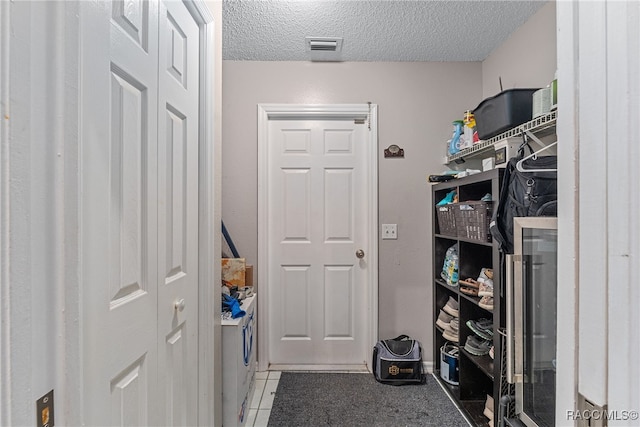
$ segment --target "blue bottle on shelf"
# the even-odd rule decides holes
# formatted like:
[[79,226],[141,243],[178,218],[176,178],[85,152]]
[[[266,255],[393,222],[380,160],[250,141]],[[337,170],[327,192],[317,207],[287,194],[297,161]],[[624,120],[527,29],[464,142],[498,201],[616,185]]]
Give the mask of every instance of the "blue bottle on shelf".
[[461,120],[457,120],[452,123],[454,127],[452,139],[449,141],[448,154],[453,155],[460,151],[460,139],[463,132],[464,126],[464,122]]

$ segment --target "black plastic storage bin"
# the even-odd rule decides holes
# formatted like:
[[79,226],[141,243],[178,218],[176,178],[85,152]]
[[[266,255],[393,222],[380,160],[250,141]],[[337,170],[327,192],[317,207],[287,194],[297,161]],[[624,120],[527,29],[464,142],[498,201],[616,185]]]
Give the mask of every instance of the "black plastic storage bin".
[[473,112],[476,122],[476,128],[478,136],[481,140],[485,140],[497,135],[509,129],[531,120],[532,116],[533,93],[540,89],[520,89],[516,88],[503,91],[497,95],[483,100]]

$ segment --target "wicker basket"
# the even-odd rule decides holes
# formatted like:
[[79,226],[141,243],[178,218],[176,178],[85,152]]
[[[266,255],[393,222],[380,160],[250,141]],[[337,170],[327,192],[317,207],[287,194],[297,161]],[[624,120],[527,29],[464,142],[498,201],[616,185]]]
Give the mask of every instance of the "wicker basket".
[[446,204],[448,205],[436,206],[439,229],[440,234],[445,235],[456,237],[457,236],[455,208],[455,204]]
[[455,221],[457,232],[457,237],[486,242],[491,242],[492,237],[489,231],[489,224],[491,220],[492,212],[493,202],[489,201],[466,201],[468,202],[457,203],[454,210],[455,214]]

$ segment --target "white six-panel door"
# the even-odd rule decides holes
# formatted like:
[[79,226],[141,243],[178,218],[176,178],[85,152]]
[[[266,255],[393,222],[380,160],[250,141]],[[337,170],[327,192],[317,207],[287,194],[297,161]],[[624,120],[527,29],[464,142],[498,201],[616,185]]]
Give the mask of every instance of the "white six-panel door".
[[[351,365],[362,367],[366,365],[364,348],[368,339],[366,326],[368,279],[368,218],[367,207],[368,183],[367,155],[368,131],[366,124],[355,124],[353,119],[336,120],[270,120],[268,132],[268,266],[269,364],[274,365]],[[359,248],[365,251],[363,259],[355,256]]]
[[159,398],[164,402],[164,425],[184,426],[197,424],[197,340],[198,310],[198,123],[199,77],[199,28],[181,1],[161,1],[159,23],[158,160],[158,262],[159,266],[158,315],[158,384],[164,395]]
[[83,356],[84,416],[86,425],[195,425],[197,421],[198,235],[198,77],[199,62],[198,28],[182,2],[113,1],[109,2],[81,2],[81,156],[80,160],[82,205],[79,219],[82,238],[81,256]]

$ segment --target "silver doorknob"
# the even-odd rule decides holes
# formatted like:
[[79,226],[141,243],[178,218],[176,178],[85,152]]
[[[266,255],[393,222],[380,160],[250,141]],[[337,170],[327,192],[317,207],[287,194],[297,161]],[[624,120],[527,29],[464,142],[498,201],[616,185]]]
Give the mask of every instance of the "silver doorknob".
[[180,300],[176,300],[174,304],[174,309],[181,312],[184,310],[185,306],[185,300],[183,299],[178,299]]
[[360,259],[364,258],[365,254],[365,253],[362,249],[358,249],[356,252],[356,257]]

